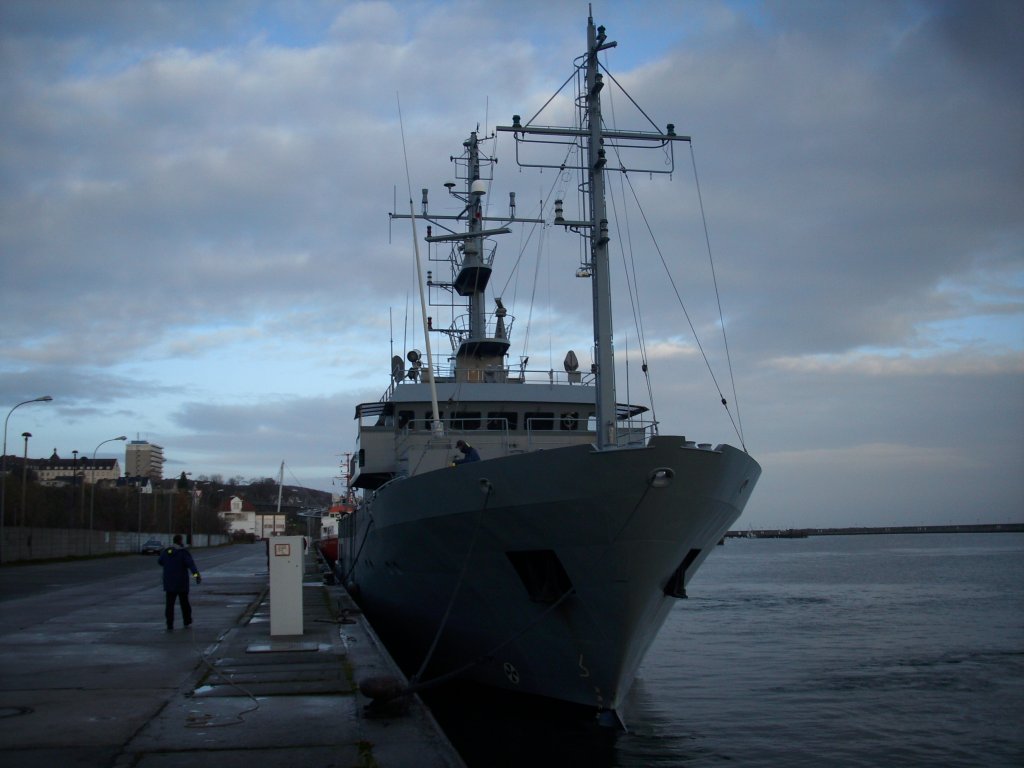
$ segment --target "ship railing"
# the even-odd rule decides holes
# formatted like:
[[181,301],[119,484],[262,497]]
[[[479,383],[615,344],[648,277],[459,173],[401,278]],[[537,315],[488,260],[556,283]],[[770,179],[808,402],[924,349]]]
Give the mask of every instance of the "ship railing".
[[[457,369],[452,358],[446,364],[437,364],[433,367],[434,381],[438,383],[453,383],[457,381],[465,382],[564,385],[593,387],[595,383],[594,373],[578,371],[569,372],[552,369],[536,369],[523,366],[474,369]],[[398,381],[393,381],[380,400],[384,402],[390,399],[396,386],[413,383],[426,382],[430,380],[429,367],[409,368],[404,378]]]
[[[407,455],[410,449],[419,448],[453,451],[456,442],[461,439],[478,448],[486,446],[488,457],[502,456],[513,453],[508,419],[472,419],[455,417],[441,420],[444,426],[443,437],[437,437],[432,433],[433,423],[431,419],[413,419],[402,424],[396,435],[396,455],[401,457]],[[475,420],[479,426],[471,426]]]
[[[572,413],[526,416],[518,432],[516,422],[506,417],[485,417],[481,415],[443,415],[442,422],[444,429],[441,437],[432,433],[432,419],[412,419],[402,424],[395,436],[395,455],[400,457],[431,450],[452,451],[459,438],[477,448],[484,458],[494,458],[546,448],[595,442],[594,419]],[[656,433],[656,425],[654,421],[635,418],[620,424],[616,432],[616,445],[620,448],[645,446]],[[415,473],[415,468],[407,467],[407,472]],[[418,465],[420,460],[405,459]]]
[[[462,253],[458,244],[452,244],[449,248],[437,247],[442,243],[435,243],[428,253],[428,260],[435,263],[452,264],[459,265],[462,261]],[[486,266],[492,266],[495,259],[498,242],[494,237],[483,238],[484,247],[481,256],[481,262]],[[437,283],[433,278],[432,274],[428,274],[428,287],[435,285],[448,285],[444,283]]]
[[652,420],[635,418],[619,424],[617,428],[615,442],[618,447],[641,447],[647,445],[651,438],[657,435],[657,422]]
[[[467,312],[453,317],[451,321],[447,327],[439,327],[435,325],[432,317],[428,317],[428,330],[448,335],[451,339],[453,351],[457,350],[459,344],[470,336],[471,317]],[[484,338],[508,341],[511,337],[512,329],[515,322],[515,316],[508,314],[499,314],[497,309],[488,315],[483,332]]]

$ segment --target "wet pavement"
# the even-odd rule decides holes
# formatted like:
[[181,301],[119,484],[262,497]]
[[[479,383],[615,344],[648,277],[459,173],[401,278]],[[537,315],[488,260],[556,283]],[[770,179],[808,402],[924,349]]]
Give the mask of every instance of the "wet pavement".
[[[266,548],[259,544],[193,551],[204,580],[191,591],[194,625],[167,632],[164,623],[159,568],[143,555],[127,562],[5,566],[0,574],[0,766],[96,766],[158,768],[341,766],[462,766],[462,762],[425,707],[415,696],[384,712],[374,712],[357,685],[369,677],[390,676],[405,680],[343,589],[324,585],[314,561],[308,557],[303,588],[303,635],[271,637]],[[66,568],[79,568],[78,579],[57,578]],[[51,588],[38,590],[38,580],[54,582]]]

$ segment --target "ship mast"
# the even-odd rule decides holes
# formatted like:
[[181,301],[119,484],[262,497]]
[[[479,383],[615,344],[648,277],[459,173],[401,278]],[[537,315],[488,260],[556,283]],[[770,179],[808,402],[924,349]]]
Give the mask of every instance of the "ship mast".
[[600,92],[603,86],[602,77],[598,71],[597,53],[615,46],[616,42],[606,42],[604,27],[595,30],[593,19],[588,17],[588,48],[586,68],[586,112],[589,125],[588,166],[591,217],[590,226],[590,241],[592,276],[594,345],[597,382],[596,417],[599,449],[616,445],[616,394],[608,246],[609,241],[606,208],[604,167],[606,160],[603,142]]
[[468,152],[468,173],[469,195],[466,212],[468,217],[468,236],[464,243],[461,275],[472,274],[474,279],[458,281],[466,283],[465,290],[469,299],[469,340],[480,339],[486,337],[486,319],[484,299],[484,292],[490,270],[485,271],[483,259],[484,241],[482,234],[483,205],[482,200],[485,193],[485,186],[480,173],[480,155],[477,134],[474,130],[464,144]]
[[[453,244],[454,278],[452,282],[432,281],[429,285],[451,291],[468,301],[468,327],[453,332],[460,341],[456,352],[456,375],[459,381],[481,380],[473,373],[504,366],[504,359],[510,344],[502,322],[498,322],[493,336],[488,335],[485,294],[492,272],[493,253],[487,254],[487,238],[511,232],[508,225],[514,222],[545,224],[543,219],[516,217],[514,205],[514,194],[510,195],[510,208],[508,216],[494,217],[485,215],[483,199],[487,191],[487,176],[485,165],[496,162],[481,151],[481,137],[474,130],[463,143],[464,155],[453,159],[459,168],[460,177],[464,172],[465,191],[456,191],[454,182],[447,182],[448,194],[465,205],[457,215],[433,214],[428,211],[428,191],[423,188],[422,213],[391,214],[392,219],[421,218],[444,230],[447,234],[428,234],[424,239],[430,244]],[[504,309],[498,298],[498,318],[504,318]],[[484,229],[486,222],[498,222],[501,226]],[[455,225],[463,225],[466,231],[456,232]]]
[[605,198],[606,148],[618,146],[636,148],[642,146],[667,148],[670,160],[668,168],[627,168],[621,159],[614,169],[623,172],[639,170],[651,173],[672,173],[674,169],[672,142],[678,140],[689,141],[689,137],[676,135],[670,123],[665,133],[655,132],[606,130],[603,124],[601,105],[601,92],[604,86],[597,54],[617,46],[616,42],[607,40],[604,27],[595,27],[592,15],[588,20],[588,49],[584,59],[586,93],[581,95],[585,117],[579,127],[567,128],[534,125],[532,119],[525,124],[515,114],[512,126],[498,126],[496,130],[513,132],[516,143],[517,161],[523,167],[546,167],[564,170],[572,166],[526,163],[520,157],[520,145],[532,143],[551,144],[559,141],[549,137],[564,137],[564,143],[582,142],[585,146],[586,167],[576,167],[585,177],[589,218],[573,222],[564,218],[561,200],[556,200],[554,223],[579,232],[588,240],[590,258],[587,272],[583,275],[592,277],[593,322],[596,395],[597,447],[601,449],[617,446],[617,413],[609,257],[609,232]]

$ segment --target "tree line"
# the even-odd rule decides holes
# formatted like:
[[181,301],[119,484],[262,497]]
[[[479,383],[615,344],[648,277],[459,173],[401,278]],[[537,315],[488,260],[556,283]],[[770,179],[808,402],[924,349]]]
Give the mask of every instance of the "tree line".
[[[5,516],[7,526],[84,529],[90,527],[90,514],[93,530],[182,532],[190,529],[203,534],[227,534],[227,525],[217,512],[224,501],[236,495],[260,507],[277,501],[278,484],[269,477],[243,485],[234,477],[226,484],[204,476],[196,482],[184,477],[155,482],[148,492],[142,487],[129,485],[117,486],[99,484],[94,487],[80,478],[76,484],[61,486],[45,486],[35,482],[30,471],[24,485],[19,473],[9,473],[6,483]],[[309,506],[329,506],[331,498],[328,493],[286,486],[289,497],[294,503],[296,494],[307,499]],[[300,522],[289,518],[289,526]]]

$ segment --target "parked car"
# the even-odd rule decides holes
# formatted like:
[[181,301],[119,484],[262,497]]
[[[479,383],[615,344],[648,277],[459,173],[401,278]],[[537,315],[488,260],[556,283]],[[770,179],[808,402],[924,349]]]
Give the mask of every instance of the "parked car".
[[163,542],[157,539],[149,539],[141,546],[141,554],[158,554],[164,547]]

